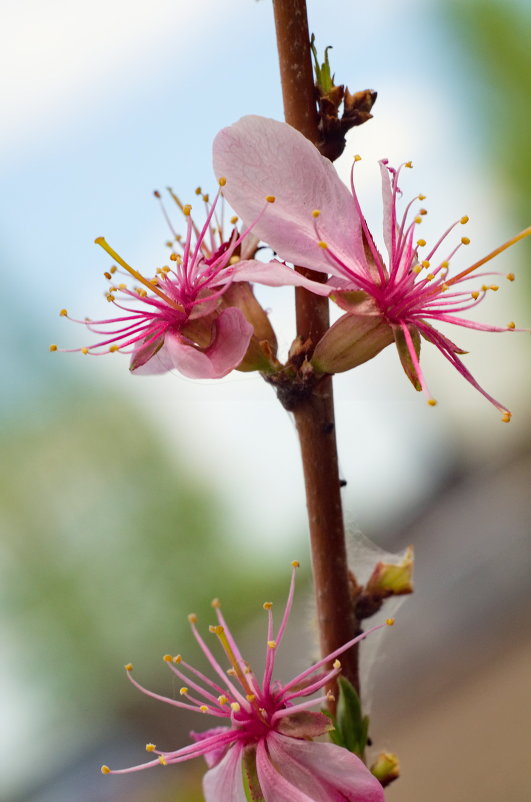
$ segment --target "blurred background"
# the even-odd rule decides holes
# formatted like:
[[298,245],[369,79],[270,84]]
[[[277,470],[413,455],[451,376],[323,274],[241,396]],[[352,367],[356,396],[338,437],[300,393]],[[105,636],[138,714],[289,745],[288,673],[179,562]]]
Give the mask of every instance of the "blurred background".
[[[302,477],[293,422],[257,375],[236,373],[218,382],[192,382],[180,376],[132,377],[124,356],[95,359],[47,352],[51,341],[67,348],[85,344],[85,331],[57,316],[63,306],[78,319],[106,312],[103,272],[110,262],[92,240],[102,234],[118,252],[144,272],[165,260],[166,226],[151,192],[171,184],[185,201],[193,200],[195,186],[212,187],[210,144],[216,132],[247,112],[282,118],[272,11],[268,0],[77,1],[4,0],[1,45],[1,237],[3,270],[1,444],[2,744],[1,799],[5,802],[193,802],[201,800],[202,761],[123,777],[101,777],[99,765],[126,766],[144,760],[147,740],[169,749],[184,744],[197,722],[137,693],[123,676],[123,663],[134,661],[137,679],[162,694],[177,692],[160,658],[165,652],[194,654],[185,615],[195,610],[207,626],[210,599],[218,595],[253,659],[261,659],[264,631],[260,608],[266,598],[283,599],[294,557],[303,565],[295,613],[280,668],[287,678],[315,655]],[[528,335],[480,335],[465,330],[451,335],[471,354],[464,358],[478,380],[514,412],[510,425],[432,349],[424,348],[423,365],[438,406],[432,410],[410,387],[391,348],[357,370],[336,379],[337,425],[347,524],[393,552],[413,542],[417,556],[416,593],[401,609],[398,625],[387,635],[371,682],[370,701],[374,747],[398,752],[404,775],[387,793],[389,801],[525,802],[531,795],[525,709],[530,694],[529,581],[530,384]],[[339,83],[379,90],[373,120],[352,132],[339,169],[346,176],[353,152],[363,154],[359,191],[375,232],[381,217],[376,158],[415,161],[404,194],[426,193],[429,212],[423,235],[429,241],[465,213],[471,242],[459,264],[466,267],[528,224],[530,8],[517,0],[374,0],[369,4],[309,1],[310,26],[321,49],[332,43],[331,62]],[[525,243],[501,255],[495,269],[519,274],[481,306],[478,320],[530,326],[529,246]],[[292,292],[259,290],[285,352],[293,336]]]

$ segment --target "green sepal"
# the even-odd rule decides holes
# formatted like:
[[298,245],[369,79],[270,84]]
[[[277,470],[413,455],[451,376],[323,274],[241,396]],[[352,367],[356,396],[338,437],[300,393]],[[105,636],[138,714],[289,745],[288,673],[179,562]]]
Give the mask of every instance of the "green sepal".
[[246,747],[243,752],[242,765],[242,777],[244,790],[247,802],[265,802],[258,779],[256,764],[256,747]]
[[339,693],[336,714],[334,721],[335,729],[329,734],[334,743],[347,749],[363,759],[368,738],[369,717],[363,715],[359,696],[353,685],[344,677],[340,677],[338,681]]
[[331,74],[328,53],[329,49],[332,49],[332,46],[326,46],[324,53],[324,60],[322,64],[320,64],[316,46],[315,45],[315,35],[312,33],[310,44],[314,62],[315,81],[322,95],[326,95],[335,88],[334,80],[335,76]]

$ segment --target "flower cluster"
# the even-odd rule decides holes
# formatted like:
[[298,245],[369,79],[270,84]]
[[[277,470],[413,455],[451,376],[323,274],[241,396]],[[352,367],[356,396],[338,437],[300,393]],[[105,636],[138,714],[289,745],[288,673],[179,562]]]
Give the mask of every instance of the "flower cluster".
[[175,751],[161,751],[151,742],[145,747],[155,758],[143,764],[125,769],[112,770],[107,766],[102,767],[103,774],[121,774],[161,765],[165,766],[204,756],[209,768],[203,780],[206,802],[246,802],[243,776],[254,797],[269,802],[328,802],[332,799],[345,802],[384,802],[382,786],[358,757],[342,747],[312,740],[332,730],[330,717],[310,709],[322,706],[330,697],[323,689],[340,674],[341,665],[338,657],[379,627],[374,627],[323,658],[284,684],[273,678],[276,653],[284,637],[293,602],[297,562],[293,562],[291,582],[286,605],[279,627],[275,635],[271,602],[263,605],[268,617],[264,674],[260,680],[243,656],[222,614],[219,601],[213,602],[218,624],[210,626],[210,631],[219,641],[228,664],[228,670],[219,662],[196,628],[196,615],[188,616],[193,635],[216,676],[214,681],[177,656],[164,655],[165,662],[183,685],[179,692],[184,701],[164,697],[143,688],[132,675],[132,664],[125,665],[128,677],[135,687],[152,698],[217,719],[218,726],[200,733],[191,733],[195,743]]

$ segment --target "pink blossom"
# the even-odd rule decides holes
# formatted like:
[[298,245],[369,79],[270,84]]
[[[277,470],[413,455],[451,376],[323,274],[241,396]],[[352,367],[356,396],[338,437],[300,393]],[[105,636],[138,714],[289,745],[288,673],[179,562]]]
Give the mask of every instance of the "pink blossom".
[[186,702],[164,697],[143,688],[133,677],[131,664],[125,667],[130,681],[145,694],[174,706],[212,716],[224,724],[199,733],[191,733],[195,743],[175,751],[162,751],[149,743],[145,749],[158,757],[143,764],[126,769],[112,770],[103,765],[103,774],[122,774],[160,765],[179,763],[203,755],[209,768],[204,778],[204,794],[207,802],[245,802],[246,798],[242,775],[250,766],[254,767],[264,802],[384,802],[383,788],[358,757],[340,746],[310,740],[331,730],[331,720],[321,712],[312,712],[309,708],[322,706],[329,696],[325,693],[317,694],[341,672],[338,657],[378,626],[355,638],[284,684],[273,679],[276,653],[284,636],[293,601],[297,563],[294,561],[290,590],[281,623],[275,636],[271,603],[264,604],[268,619],[264,673],[261,682],[244,658],[222,614],[218,600],[212,602],[218,622],[209,631],[217,637],[230,666],[227,671],[218,661],[197,630],[195,615],[188,616],[195,638],[216,676],[214,681],[184,661],[182,657],[166,655],[164,659],[173,673],[184,684],[179,693]]
[[[419,363],[420,336],[434,345],[465,378],[502,412],[503,421],[510,420],[510,411],[486,392],[477,382],[459,357],[466,352],[432,326],[434,321],[483,331],[500,332],[517,330],[513,321],[503,326],[488,325],[472,321],[462,315],[483,301],[487,293],[499,289],[486,278],[497,274],[475,272],[486,262],[531,232],[528,228],[471,266],[450,276],[450,262],[459,250],[470,242],[466,236],[448,247],[448,253],[440,254],[455,227],[468,221],[466,216],[453,223],[432,247],[418,236],[418,227],[426,210],[413,208],[424,196],[418,195],[400,212],[397,207],[401,194],[399,180],[402,168],[413,166],[409,162],[394,170],[385,159],[380,162],[384,211],[383,236],[388,256],[387,264],[379,253],[361,210],[354,184],[355,159],[351,174],[351,192],[341,181],[334,168],[305,137],[286,124],[255,116],[248,116],[218,134],[214,144],[214,168],[230,178],[227,199],[244,220],[255,217],[263,186],[278,198],[274,209],[256,225],[254,233],[269,244],[283,259],[297,265],[326,273],[329,294],[346,312],[317,346],[312,366],[319,372],[333,372],[350,368],[373,356],[394,339],[406,373],[416,388],[425,392],[431,405],[436,403],[428,389]],[[482,279],[478,287],[466,288],[471,278]],[[332,357],[340,345],[341,361]]]

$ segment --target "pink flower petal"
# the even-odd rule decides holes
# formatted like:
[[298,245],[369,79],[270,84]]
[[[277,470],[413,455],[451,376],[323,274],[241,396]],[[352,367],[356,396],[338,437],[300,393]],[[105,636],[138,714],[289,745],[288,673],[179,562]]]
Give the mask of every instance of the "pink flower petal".
[[[212,749],[205,753],[204,757],[208,767],[211,768],[217,765],[222,759],[231,745],[230,743],[223,743],[223,745],[217,748]],[[223,727],[217,727],[201,732],[190,731],[190,735],[193,741],[198,743],[212,737],[212,736],[221,735],[231,731],[230,727],[221,726]]]
[[166,334],[165,344],[174,368],[184,375],[190,378],[221,378],[233,370],[242,360],[246,352],[254,329],[239,310],[232,307],[223,311],[215,320],[213,341],[209,347],[203,350],[187,343],[179,333]]
[[[265,802],[315,802],[315,797],[305,793],[282,776],[272,763],[263,740],[261,740],[257,746],[256,766],[260,785],[264,798]],[[327,802],[337,802],[333,798]]]
[[301,286],[319,295],[328,295],[335,289],[329,284],[323,284],[306,278],[291,268],[276,260],[266,263],[254,260],[248,260],[238,264],[232,277],[233,281],[248,281],[274,287],[281,286]]
[[172,370],[174,366],[171,358],[165,343],[156,350],[158,344],[153,344],[146,346],[142,345],[133,352],[130,363],[130,371],[137,375],[155,375],[164,373]]
[[[257,116],[246,116],[233,125],[219,132],[214,142],[213,151],[214,168],[216,175],[227,179],[224,194],[233,208],[247,224],[253,223],[264,208],[266,196],[275,195],[276,202],[268,206],[252,232],[265,241],[285,260],[298,265],[329,273],[337,272],[318,243],[319,239],[325,240],[337,256],[350,264],[356,255],[363,259],[361,232],[352,197],[329,160],[321,156],[317,149],[301,134],[287,124]],[[320,236],[315,236],[313,210],[322,211],[318,221]]]
[[203,779],[203,790],[206,802],[246,802],[246,797],[243,785],[242,770],[241,764],[243,748],[241,744],[235,744],[227,753],[221,762],[207,772]]
[[382,786],[358,757],[344,748],[328,743],[312,742],[290,738],[273,732],[268,738],[268,744],[271,757],[279,766],[285,776],[297,785],[306,781],[309,771],[320,786],[329,789],[327,798],[317,795],[310,797],[317,801],[348,800],[348,802],[384,802],[384,794]]
[[385,162],[380,160],[379,164],[381,173],[382,189],[383,213],[383,232],[386,248],[388,252],[390,265],[393,256],[392,245],[393,219],[394,209],[393,194],[389,172]]

